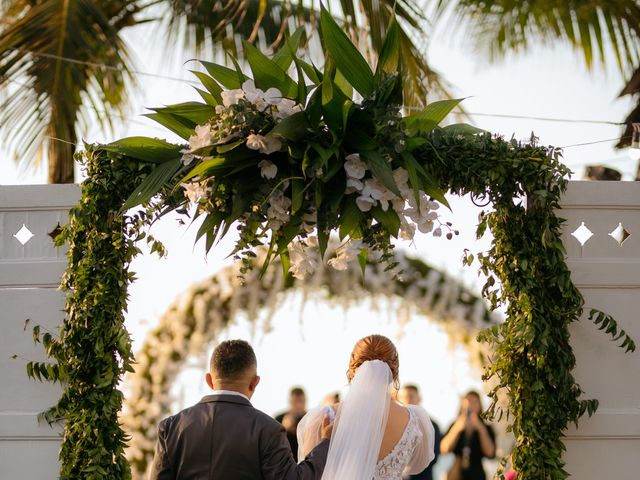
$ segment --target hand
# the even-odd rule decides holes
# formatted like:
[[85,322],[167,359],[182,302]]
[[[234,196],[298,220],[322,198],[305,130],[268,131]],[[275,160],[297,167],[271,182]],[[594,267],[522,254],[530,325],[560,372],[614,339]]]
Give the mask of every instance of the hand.
[[330,440],[332,433],[334,422],[331,422],[328,415],[325,414],[323,418],[322,427],[321,425],[320,432],[320,436],[321,440]]
[[478,414],[474,412],[470,415],[469,420],[469,424],[474,430],[478,430],[481,424],[482,423]]
[[295,433],[297,428],[297,422],[298,424],[296,417],[290,413],[286,413],[288,414],[285,414],[282,420],[282,424],[286,431],[291,433]]

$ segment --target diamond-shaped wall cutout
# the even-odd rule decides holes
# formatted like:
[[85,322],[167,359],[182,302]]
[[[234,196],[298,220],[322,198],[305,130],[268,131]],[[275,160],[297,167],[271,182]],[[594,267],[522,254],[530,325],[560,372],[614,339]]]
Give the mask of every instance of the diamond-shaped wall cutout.
[[593,231],[592,233],[583,221],[580,226],[570,234],[575,237],[583,247],[589,239],[593,236]]
[[23,245],[25,245],[34,235],[26,226],[24,223],[23,225],[18,232],[16,232],[13,236]]
[[631,235],[622,224],[621,221],[616,228],[611,232],[609,234],[613,239],[617,241],[619,245],[622,245]]

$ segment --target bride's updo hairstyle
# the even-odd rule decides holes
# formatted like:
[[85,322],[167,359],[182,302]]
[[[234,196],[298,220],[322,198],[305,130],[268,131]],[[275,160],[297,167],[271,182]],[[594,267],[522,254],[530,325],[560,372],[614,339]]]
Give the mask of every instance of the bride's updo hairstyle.
[[391,371],[395,388],[399,390],[399,360],[397,351],[395,346],[390,339],[381,335],[370,335],[359,340],[355,345],[350,357],[349,368],[347,372],[347,377],[350,383],[357,370],[365,361],[378,360],[385,362],[389,367]]

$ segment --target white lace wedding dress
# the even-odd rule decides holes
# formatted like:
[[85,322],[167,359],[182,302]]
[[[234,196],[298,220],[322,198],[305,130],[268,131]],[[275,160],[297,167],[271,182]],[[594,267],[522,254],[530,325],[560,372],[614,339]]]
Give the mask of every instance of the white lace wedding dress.
[[[412,406],[407,406],[409,414],[409,420],[400,439],[390,453],[377,462],[372,480],[402,480],[403,475],[417,474],[424,470],[434,458],[434,432],[433,427],[426,411],[420,407]],[[319,431],[322,418],[327,411],[326,409],[316,409],[309,412],[300,423],[298,428],[299,450],[299,459],[303,460],[308,453],[320,442]],[[365,479],[348,479],[352,480],[367,480]]]

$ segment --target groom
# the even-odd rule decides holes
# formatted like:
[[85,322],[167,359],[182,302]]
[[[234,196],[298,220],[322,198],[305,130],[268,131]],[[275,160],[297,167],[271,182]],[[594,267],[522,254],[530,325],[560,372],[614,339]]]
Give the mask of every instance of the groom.
[[299,465],[295,462],[283,427],[274,419],[253,407],[249,401],[261,379],[257,374],[257,362],[253,349],[247,342],[240,340],[230,340],[221,343],[215,350],[211,359],[210,372],[206,374],[206,382],[213,391],[196,405],[162,421],[159,426],[158,439],[150,477],[151,480],[178,480],[182,479],[221,480],[319,480],[322,475],[327,456],[332,426],[325,417],[321,431],[322,442]]

